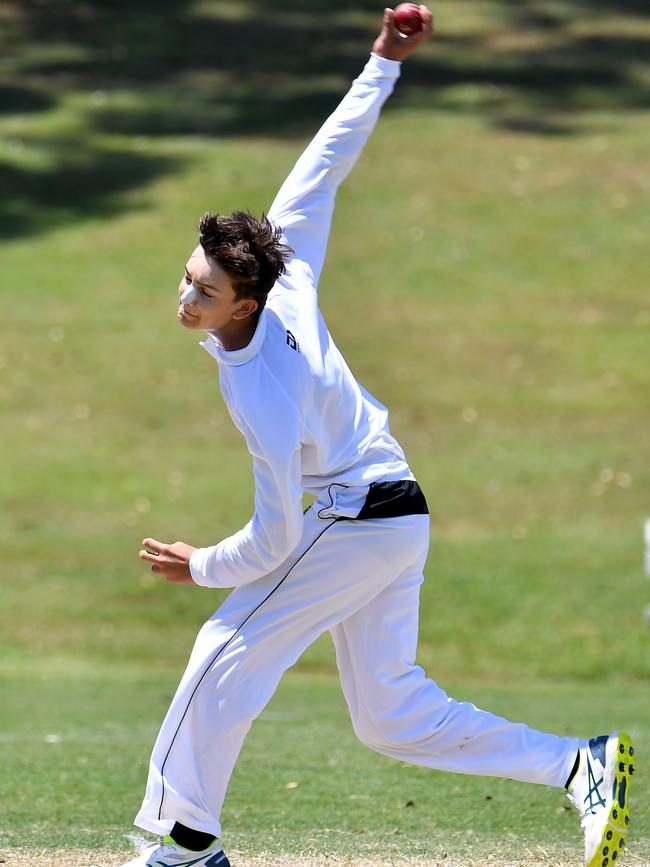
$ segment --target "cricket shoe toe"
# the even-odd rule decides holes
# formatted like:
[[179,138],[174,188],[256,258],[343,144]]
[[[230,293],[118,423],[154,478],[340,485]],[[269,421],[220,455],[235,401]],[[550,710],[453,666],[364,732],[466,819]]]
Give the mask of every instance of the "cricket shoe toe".
[[578,769],[568,789],[568,796],[580,814],[585,837],[585,867],[612,867],[620,857],[625,845],[630,821],[629,798],[630,783],[634,774],[634,749],[630,736],[625,733],[615,733],[610,735],[593,738],[580,750]]
[[183,848],[171,843],[164,843],[151,846],[134,859],[125,863],[121,867],[230,867],[229,861],[222,849],[218,839],[211,847],[200,852],[194,852]]

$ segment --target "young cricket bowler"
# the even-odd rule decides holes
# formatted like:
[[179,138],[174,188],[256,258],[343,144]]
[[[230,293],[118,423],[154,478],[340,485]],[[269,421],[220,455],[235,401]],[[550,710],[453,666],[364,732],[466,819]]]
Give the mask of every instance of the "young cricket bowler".
[[[400,64],[433,33],[430,10],[420,5],[421,28],[408,36],[399,32],[389,8],[365,69],[297,162],[265,218],[238,211],[229,216],[204,215],[199,226],[199,243],[189,258],[179,288],[178,320],[188,330],[208,332],[202,345],[217,362],[224,401],[252,456],[255,485],[254,515],[237,533],[208,548],[145,539],[139,556],[172,583],[235,589],[200,631],[186,669],[154,746],[144,800],[134,824],[163,838],[128,864],[134,867],[229,867],[220,842],[220,813],[231,774],[249,727],[271,698],[283,674],[325,630],[332,634],[342,687],[356,735],[371,748],[396,759],[444,771],[501,777],[565,788],[583,820],[587,865],[613,864],[623,846],[629,820],[628,790],[634,764],[630,736],[617,733],[585,741],[540,732],[450,698],[416,663],[419,593],[430,538],[427,503],[389,426],[387,410],[357,382],[335,344],[318,309],[318,287],[338,188],[355,164],[400,73]],[[303,515],[302,497],[306,490],[317,499]]]

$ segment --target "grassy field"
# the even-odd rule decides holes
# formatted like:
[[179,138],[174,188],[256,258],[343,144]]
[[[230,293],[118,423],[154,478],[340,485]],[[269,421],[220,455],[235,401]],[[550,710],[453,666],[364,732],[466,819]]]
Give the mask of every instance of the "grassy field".
[[[0,520],[2,603],[0,611],[0,854],[9,864],[37,863],[45,846],[57,847],[50,864],[118,863],[140,798],[150,746],[200,622],[218,605],[219,593],[169,588],[140,567],[135,554],[144,535],[208,545],[241,526],[252,509],[250,460],[219,399],[215,365],[175,323],[175,290],[203,210],[265,209],[304,144],[363,63],[378,19],[373,2],[143,2],[136,17],[123,2],[0,2],[0,233],[4,310],[0,350]],[[650,513],[650,295],[647,66],[650,20],[642,2],[467,2],[437,8],[439,39],[409,64],[367,150],[340,197],[320,299],[332,331],[362,383],[383,401],[430,502],[433,535],[422,605],[420,660],[452,693],[540,727],[586,736],[623,725],[648,745],[650,646],[642,612],[650,593],[642,568],[642,525]],[[501,782],[449,777],[394,765],[355,744],[338,692],[330,643],[323,639],[307,652],[251,735],[227,801],[226,842],[240,865],[282,863],[364,863],[579,864],[580,836],[558,793]],[[630,864],[650,862],[647,777],[640,766]]]
[[[488,852],[499,863],[579,863],[582,844],[577,815],[559,791],[509,781],[441,774],[395,762],[366,750],[354,738],[336,679],[305,672],[290,674],[252,730],[234,777],[224,816],[224,845],[246,863],[251,858],[332,858],[415,863],[484,863]],[[85,852],[84,866],[103,854],[113,864],[131,843],[127,837],[137,794],[144,788],[145,758],[176,683],[171,673],[132,666],[99,666],[80,661],[66,665],[16,666],[6,675],[8,737],[2,739],[3,828],[0,851],[11,865],[28,842],[31,856],[47,848]],[[650,746],[649,701],[623,689],[613,708],[594,701],[593,686],[532,683],[490,686],[468,682],[449,686],[455,695],[558,733],[574,733],[578,719],[585,732],[615,726],[623,720],[634,721],[633,732],[642,756]],[[640,816],[631,851],[641,862],[650,855],[647,839],[648,821]],[[650,786],[642,765],[635,800],[646,801]]]

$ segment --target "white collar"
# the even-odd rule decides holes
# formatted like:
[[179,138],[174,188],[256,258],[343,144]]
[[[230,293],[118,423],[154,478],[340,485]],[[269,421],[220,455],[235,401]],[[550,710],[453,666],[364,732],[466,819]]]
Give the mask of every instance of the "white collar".
[[243,365],[252,359],[260,350],[266,334],[266,309],[263,309],[259,317],[253,337],[247,345],[240,349],[229,351],[225,350],[216,334],[212,332],[208,332],[208,337],[199,344],[220,363],[232,366]]

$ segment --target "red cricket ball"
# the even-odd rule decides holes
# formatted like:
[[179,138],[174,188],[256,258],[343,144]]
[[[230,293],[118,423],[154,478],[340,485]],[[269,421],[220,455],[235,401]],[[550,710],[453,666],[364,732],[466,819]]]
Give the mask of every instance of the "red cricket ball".
[[422,26],[422,20],[420,12],[419,5],[415,3],[403,3],[396,7],[394,11],[396,28],[403,33],[409,35],[419,31]]

